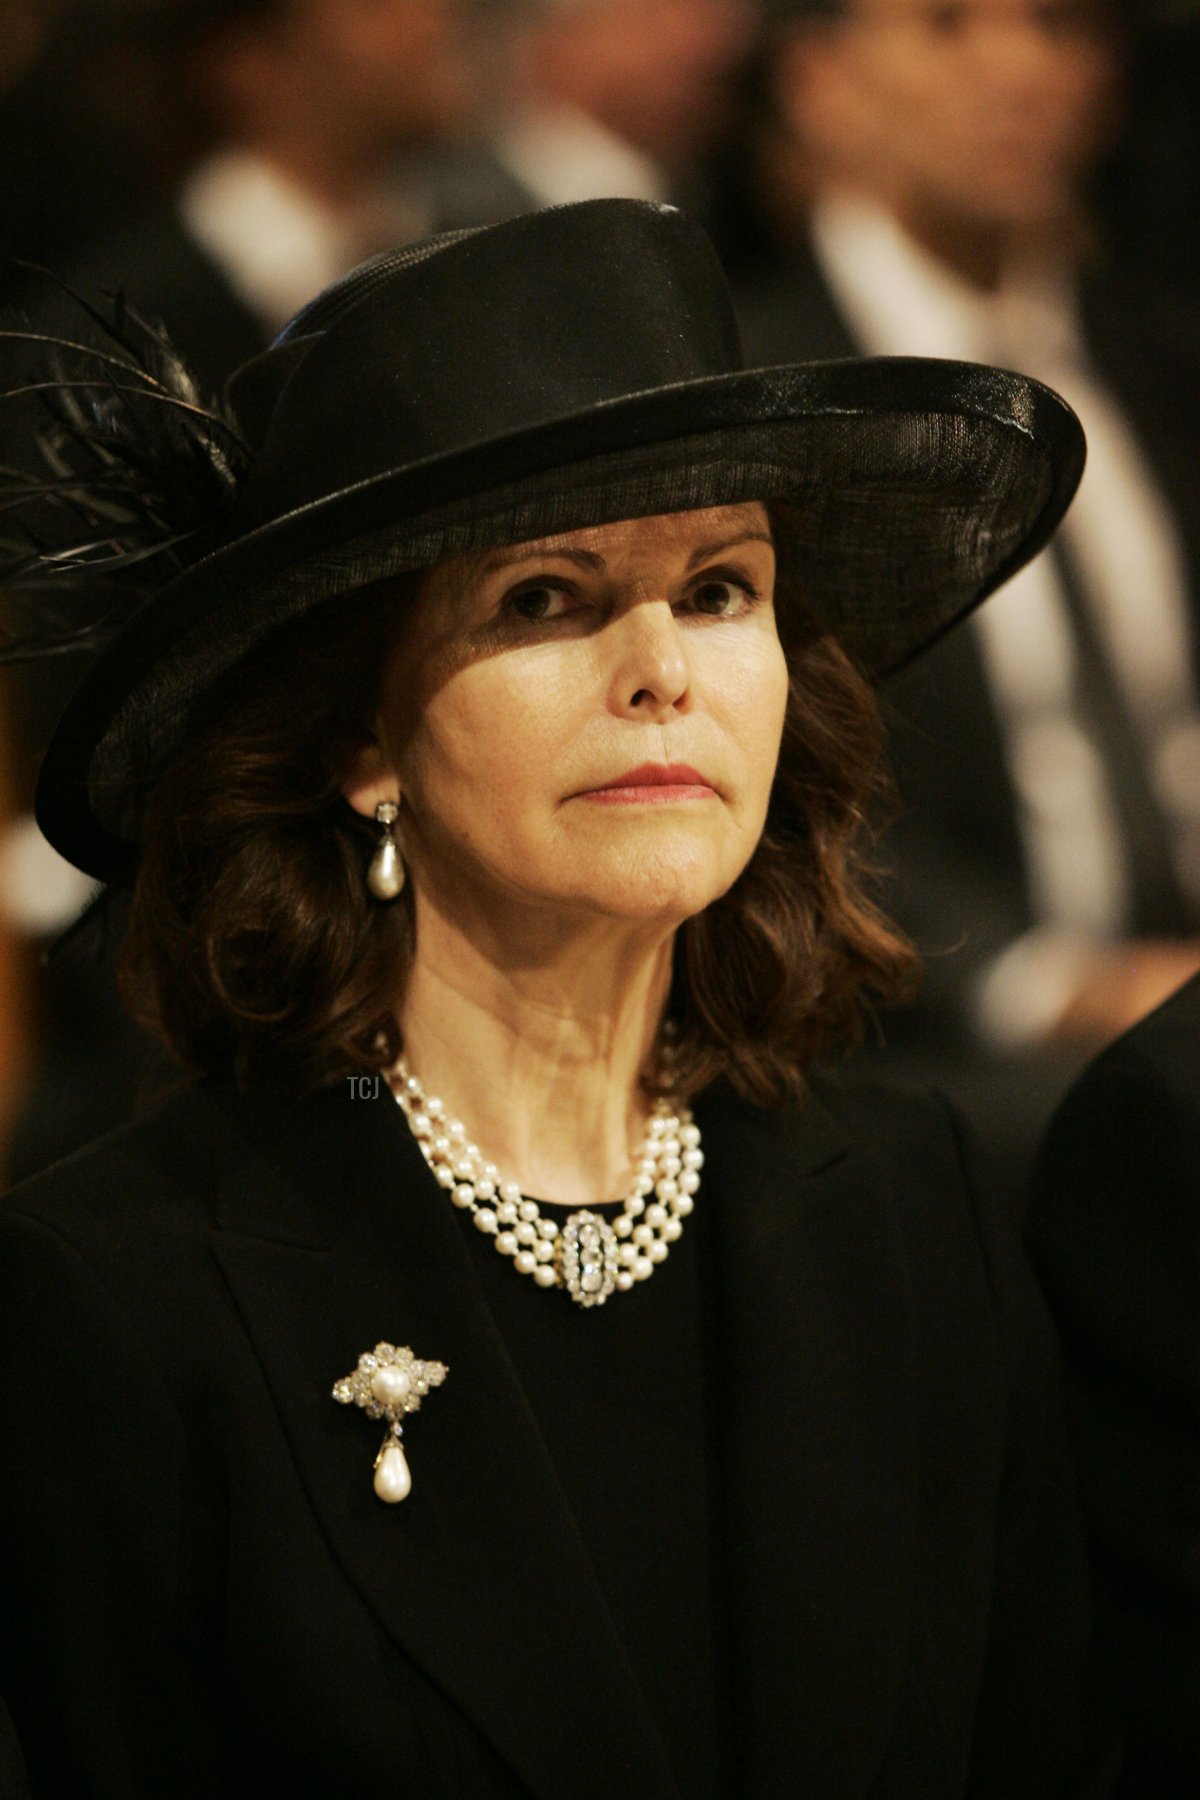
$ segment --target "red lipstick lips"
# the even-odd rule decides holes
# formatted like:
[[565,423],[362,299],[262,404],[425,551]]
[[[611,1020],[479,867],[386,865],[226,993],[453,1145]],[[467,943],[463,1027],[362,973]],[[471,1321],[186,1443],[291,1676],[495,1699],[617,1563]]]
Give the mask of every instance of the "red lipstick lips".
[[634,769],[606,785],[605,789],[621,787],[666,786],[711,786],[699,772],[686,765],[663,765],[645,764]]
[[710,798],[715,794],[712,784],[700,773],[688,765],[677,764],[667,765],[645,764],[631,770],[602,787],[586,791],[581,797],[591,800],[613,803],[661,802]]

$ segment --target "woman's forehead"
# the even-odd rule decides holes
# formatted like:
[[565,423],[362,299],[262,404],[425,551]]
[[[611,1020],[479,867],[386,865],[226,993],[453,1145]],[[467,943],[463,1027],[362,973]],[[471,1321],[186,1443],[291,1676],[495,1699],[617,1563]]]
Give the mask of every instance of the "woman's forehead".
[[561,532],[456,558],[441,567],[452,568],[458,576],[483,579],[514,564],[562,555],[603,566],[632,552],[657,551],[699,558],[745,540],[773,541],[766,504],[755,501],[615,521],[567,532]]
[[555,549],[623,547],[635,543],[666,543],[703,542],[717,535],[730,542],[738,535],[769,535],[769,523],[765,503],[753,501],[616,521],[571,532],[554,534],[511,547],[507,553],[516,555],[552,553]]

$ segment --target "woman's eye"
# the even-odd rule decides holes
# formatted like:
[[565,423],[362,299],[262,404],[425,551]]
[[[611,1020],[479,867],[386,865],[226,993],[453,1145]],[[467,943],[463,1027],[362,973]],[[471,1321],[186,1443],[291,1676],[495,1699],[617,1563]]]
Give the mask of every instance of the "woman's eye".
[[757,598],[757,593],[747,582],[724,577],[718,578],[710,577],[692,590],[691,603],[695,610],[709,615],[725,617],[747,611]]
[[536,622],[559,616],[567,610],[567,596],[560,586],[542,583],[529,585],[508,596],[505,603],[507,607],[526,620]]

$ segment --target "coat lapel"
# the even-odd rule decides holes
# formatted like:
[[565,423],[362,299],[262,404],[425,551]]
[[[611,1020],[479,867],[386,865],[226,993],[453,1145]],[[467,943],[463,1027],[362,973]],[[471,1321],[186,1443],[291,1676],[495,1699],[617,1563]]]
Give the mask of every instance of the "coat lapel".
[[701,1108],[709,1199],[715,1207],[716,1269],[721,1302],[721,1443],[734,1672],[743,1791],[754,1797],[798,1791],[853,1797],[867,1792],[894,1725],[909,1625],[918,1495],[912,1391],[912,1327],[900,1243],[889,1213],[886,1175],[873,1158],[855,1147],[820,1101],[811,1096],[800,1114],[765,1115],[724,1099]]
[[[245,1108],[244,1127],[258,1148],[224,1186],[214,1247],[272,1392],[302,1482],[335,1555],[385,1629],[474,1722],[540,1800],[610,1800],[618,1793],[676,1794],[659,1736],[625,1657],[575,1521],[477,1279],[460,1220],[437,1191],[390,1095],[355,1101],[346,1087],[325,1092],[302,1108]],[[449,1364],[449,1378],[410,1420],[404,1433],[414,1490],[402,1504],[386,1507],[372,1492],[372,1464],[383,1430],[358,1409],[333,1402],[331,1384],[381,1338]]]

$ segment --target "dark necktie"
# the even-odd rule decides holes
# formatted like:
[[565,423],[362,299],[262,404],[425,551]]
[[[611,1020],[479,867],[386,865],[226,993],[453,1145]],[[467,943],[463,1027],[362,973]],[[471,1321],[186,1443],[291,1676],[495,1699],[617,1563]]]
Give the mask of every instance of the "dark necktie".
[[1174,868],[1168,820],[1154,790],[1145,745],[1136,731],[1071,556],[1060,536],[1050,549],[1072,627],[1076,655],[1075,700],[1083,726],[1102,760],[1122,849],[1129,899],[1128,932],[1136,936],[1173,935],[1195,932],[1197,921]]

